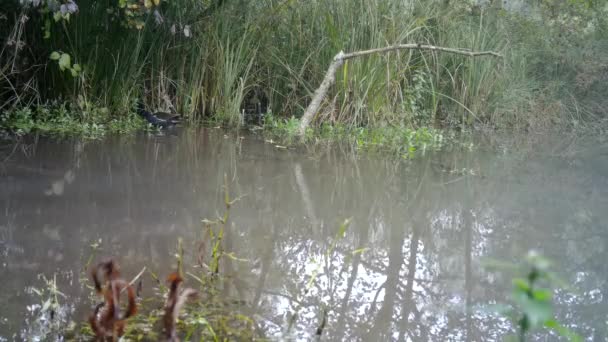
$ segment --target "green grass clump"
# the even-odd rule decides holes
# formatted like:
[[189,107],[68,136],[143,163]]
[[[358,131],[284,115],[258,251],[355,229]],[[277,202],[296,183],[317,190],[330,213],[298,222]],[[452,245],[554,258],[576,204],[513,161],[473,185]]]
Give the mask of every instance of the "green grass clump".
[[[374,152],[385,152],[399,155],[407,159],[413,157],[418,153],[423,153],[430,150],[438,150],[445,144],[446,134],[451,137],[450,132],[424,127],[416,129],[407,127],[389,126],[375,128],[367,127],[352,127],[348,125],[336,123],[338,124],[325,124],[315,127],[309,127],[306,132],[304,140],[308,142],[346,142],[351,144],[358,150]],[[275,138],[288,145],[300,142],[298,135],[299,119],[292,117],[286,120],[267,115],[264,127],[266,135]]]
[[131,133],[137,130],[150,129],[141,118],[132,113],[127,116],[119,115],[112,115],[107,108],[90,107],[83,109],[73,109],[64,103],[59,105],[38,106],[34,108],[23,108],[2,112],[0,116],[0,128],[17,135],[21,135],[34,132],[62,135],[78,135],[90,139],[101,138],[107,134],[118,133]]

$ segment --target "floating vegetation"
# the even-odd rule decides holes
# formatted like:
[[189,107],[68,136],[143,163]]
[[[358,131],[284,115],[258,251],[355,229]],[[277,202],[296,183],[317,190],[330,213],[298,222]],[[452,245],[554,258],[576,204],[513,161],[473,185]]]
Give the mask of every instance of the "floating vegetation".
[[130,133],[142,129],[155,130],[153,126],[148,125],[140,118],[135,115],[125,115],[117,116],[112,114],[108,108],[94,106],[90,104],[83,104],[79,106],[71,105],[65,104],[53,104],[31,108],[21,108],[0,112],[0,131],[7,131],[16,135],[22,135],[34,132],[39,132],[57,135],[75,135],[90,139],[98,139],[112,133]]
[[[356,149],[371,152],[384,152],[395,153],[406,159],[412,158],[417,154],[432,150],[440,150],[449,138],[453,138],[453,134],[448,131],[443,131],[425,127],[417,129],[397,126],[389,126],[376,128],[364,127],[352,127],[341,124],[323,124],[318,127],[309,127],[306,131],[306,141],[311,143],[342,141],[352,144]],[[267,115],[264,128],[266,134],[277,139],[288,145],[298,141],[297,137],[300,120],[293,117],[286,120],[275,118],[271,115]]]

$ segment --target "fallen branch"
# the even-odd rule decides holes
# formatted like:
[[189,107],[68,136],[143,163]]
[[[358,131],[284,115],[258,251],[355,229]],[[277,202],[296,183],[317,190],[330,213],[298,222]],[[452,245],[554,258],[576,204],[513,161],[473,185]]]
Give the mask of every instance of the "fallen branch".
[[501,54],[491,51],[471,51],[467,49],[460,49],[418,44],[399,44],[397,45],[374,49],[358,51],[350,53],[345,53],[341,51],[334,57],[332,62],[329,67],[321,84],[316,90],[310,103],[303,115],[299,126],[298,135],[303,137],[308,126],[317,112],[330,87],[335,81],[335,74],[338,68],[342,65],[345,60],[378,53],[384,53],[396,50],[408,49],[427,50],[438,51],[474,57],[488,55],[503,58]]

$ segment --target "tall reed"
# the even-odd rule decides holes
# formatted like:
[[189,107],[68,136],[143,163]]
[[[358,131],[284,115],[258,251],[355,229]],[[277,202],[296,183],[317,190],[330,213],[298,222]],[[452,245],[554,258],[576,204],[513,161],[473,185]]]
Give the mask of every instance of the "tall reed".
[[[44,39],[40,29],[49,17],[35,8],[23,9],[13,0],[0,5],[0,13],[8,13],[7,20],[0,20],[0,31],[8,36],[19,34],[18,41],[24,45],[17,59],[5,39],[0,55],[0,97],[7,106],[24,106],[34,102],[80,99],[111,109],[114,116],[128,115],[135,98],[143,98],[150,106],[178,111],[191,120],[211,119],[230,125],[241,125],[245,97],[249,91],[260,90],[269,100],[269,109],[277,116],[289,117],[301,115],[333,56],[341,50],[349,52],[401,43],[415,42],[476,50],[493,50],[506,54],[505,60],[475,59],[435,52],[401,51],[349,61],[338,72],[337,81],[318,115],[318,121],[341,123],[352,127],[363,126],[379,127],[392,126],[414,128],[433,125],[464,127],[479,123],[498,125],[530,121],[530,103],[537,100],[533,95],[541,76],[538,71],[546,67],[558,79],[575,76],[575,69],[563,70],[550,63],[538,63],[546,57],[553,61],[558,57],[547,55],[543,35],[555,34],[549,30],[544,31],[530,19],[490,7],[479,8],[458,0],[446,7],[444,1],[333,0],[329,1],[198,1],[162,2],[157,15],[152,11],[122,9],[111,3],[93,0],[78,0],[80,11],[69,20],[50,24],[49,39]],[[69,53],[73,61],[83,66],[83,72],[75,78],[60,69],[47,58],[53,50]],[[26,12],[30,20],[20,21],[20,11]],[[13,68],[15,59],[25,65],[20,69]]]

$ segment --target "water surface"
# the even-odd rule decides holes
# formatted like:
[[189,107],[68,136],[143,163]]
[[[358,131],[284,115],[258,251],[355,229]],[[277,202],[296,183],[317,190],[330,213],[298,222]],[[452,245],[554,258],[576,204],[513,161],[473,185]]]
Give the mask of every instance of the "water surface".
[[[17,339],[35,324],[28,317],[28,307],[41,301],[28,287],[43,287],[41,276],[56,277],[77,322],[85,319],[87,290],[77,281],[92,253],[91,243],[100,243],[101,249],[93,257],[112,255],[122,264],[124,275],[133,276],[144,266],[162,275],[172,270],[178,237],[183,237],[187,264],[195,264],[195,242],[204,236],[202,218],[213,219],[223,214],[223,181],[226,174],[233,196],[243,196],[234,204],[225,238],[227,251],[234,254],[223,263],[223,270],[234,282],[228,294],[241,302],[243,311],[255,317],[261,330],[269,337],[284,336],[288,313],[298,307],[299,315],[292,333],[296,339],[310,340],[321,320],[323,308],[327,308],[326,340],[482,341],[502,339],[511,329],[508,321],[480,310],[480,306],[505,301],[509,295],[511,275],[484,271],[482,263],[487,258],[518,262],[532,248],[555,260],[557,273],[577,291],[556,293],[557,318],[589,340],[599,341],[607,339],[608,305],[605,294],[608,289],[608,269],[606,261],[608,237],[608,148],[599,146],[577,149],[567,144],[534,154],[513,144],[484,149],[453,148],[443,152],[429,152],[411,161],[363,154],[336,147],[318,147],[311,150],[285,149],[248,134],[227,134],[218,130],[184,130],[174,134],[108,138],[98,141],[30,137],[16,144],[2,144],[0,164],[0,248],[3,278],[0,296],[0,341]],[[352,219],[344,238],[336,238],[340,225],[346,217]]]

